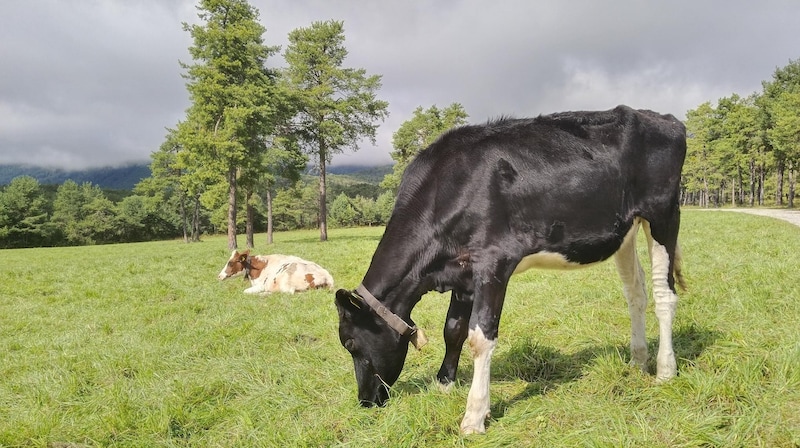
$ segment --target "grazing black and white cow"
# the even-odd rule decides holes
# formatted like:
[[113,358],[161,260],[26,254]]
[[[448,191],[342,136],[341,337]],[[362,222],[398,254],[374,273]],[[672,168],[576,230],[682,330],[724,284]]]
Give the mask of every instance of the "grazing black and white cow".
[[463,433],[483,432],[490,407],[489,387],[491,355],[497,343],[499,323],[509,277],[530,268],[570,268],[590,265],[614,256],[631,316],[631,361],[644,369],[648,358],[645,334],[646,283],[635,249],[636,234],[640,225],[646,234],[651,260],[655,307],[660,339],[657,360],[657,381],[663,381],[677,375],[672,343],[672,325],[677,303],[675,282],[682,283],[678,245],[680,177],[686,149],[685,127],[673,116],[621,106],[608,111],[559,113],[530,119],[502,119],[477,126],[465,126],[449,131],[417,156],[403,175],[394,211],[361,284],[355,291],[336,291],[340,341],[353,357],[360,400],[363,405],[383,405],[404,364],[409,341],[418,347],[425,340],[411,318],[411,311],[427,290],[452,291],[444,332],[446,353],[437,377],[443,386],[454,382],[462,345],[467,339],[474,359],[474,374],[461,427]]

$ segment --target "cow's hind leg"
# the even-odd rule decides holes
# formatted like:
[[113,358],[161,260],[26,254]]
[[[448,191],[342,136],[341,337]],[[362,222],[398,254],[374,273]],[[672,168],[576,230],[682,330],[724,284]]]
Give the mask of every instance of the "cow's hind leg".
[[644,220],[643,225],[647,237],[652,269],[653,291],[655,312],[659,325],[659,345],[657,359],[657,367],[656,380],[660,382],[673,378],[677,373],[677,365],[673,349],[672,334],[672,328],[677,306],[678,298],[674,288],[674,278],[672,273],[675,261],[675,254],[677,246],[677,227],[671,232],[660,232],[654,236],[655,231],[648,222]]
[[463,345],[468,335],[469,321],[473,305],[472,298],[456,291],[452,291],[450,305],[448,310],[443,333],[446,346],[446,352],[441,366],[437,374],[437,379],[439,384],[445,391],[449,391],[456,378],[458,365]]
[[626,236],[619,250],[615,255],[616,266],[623,284],[623,293],[627,303],[631,321],[631,339],[630,343],[631,363],[646,371],[648,352],[645,329],[645,314],[647,303],[647,291],[644,279],[644,272],[636,252],[636,238],[640,224],[638,218]]

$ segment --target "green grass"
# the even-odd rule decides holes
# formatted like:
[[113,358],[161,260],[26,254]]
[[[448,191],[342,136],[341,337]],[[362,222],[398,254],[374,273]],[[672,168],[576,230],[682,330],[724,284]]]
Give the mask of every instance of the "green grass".
[[[681,235],[689,291],[682,293],[674,330],[679,376],[663,386],[628,365],[628,316],[612,262],[578,272],[529,271],[511,280],[492,368],[492,414],[486,435],[463,437],[457,433],[473,369],[467,348],[463,353],[459,384],[447,395],[432,384],[444,351],[441,333],[449,296],[430,292],[413,313],[432,341],[420,353],[411,349],[405,368],[385,409],[363,409],[358,405],[351,359],[338,342],[332,292],[318,291],[294,295],[251,296],[241,293],[246,286],[240,278],[219,282],[214,278],[229,254],[224,238],[212,237],[199,244],[164,242],[90,247],[0,250],[0,446],[236,447],[263,446],[658,446],[800,446],[800,228],[772,219],[747,215],[686,210]],[[317,231],[278,233],[275,245],[264,250],[264,235],[257,236],[258,252],[292,253],[318,262],[332,273],[338,286],[354,288],[364,274],[383,228],[331,230],[328,243],[319,243]],[[647,316],[651,355],[657,346],[657,331],[651,303]]]

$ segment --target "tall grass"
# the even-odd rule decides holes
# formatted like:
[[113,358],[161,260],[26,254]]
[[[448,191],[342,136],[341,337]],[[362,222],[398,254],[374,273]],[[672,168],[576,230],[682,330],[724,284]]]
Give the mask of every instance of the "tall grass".
[[[338,342],[332,292],[322,290],[293,295],[246,296],[241,278],[220,282],[214,278],[229,254],[221,237],[190,245],[175,242],[0,251],[0,446],[80,447],[233,446],[800,446],[800,228],[767,218],[725,213],[686,211],[680,233],[690,291],[682,293],[674,332],[680,375],[668,384],[656,385],[653,378],[627,365],[629,322],[613,263],[571,272],[530,271],[514,278],[509,288],[492,373],[492,412],[487,435],[463,437],[457,432],[473,370],[468,350],[463,351],[459,385],[446,395],[432,383],[444,351],[441,333],[449,296],[430,292],[414,311],[414,320],[426,330],[432,342],[420,352],[413,351],[385,409],[363,409],[358,405],[351,359]],[[383,228],[331,230],[329,242],[319,244],[316,232],[281,232],[267,250],[259,236],[260,252],[290,253],[318,262],[332,273],[339,287],[354,288],[362,278]],[[648,331],[651,353],[657,348],[656,318],[648,312]]]

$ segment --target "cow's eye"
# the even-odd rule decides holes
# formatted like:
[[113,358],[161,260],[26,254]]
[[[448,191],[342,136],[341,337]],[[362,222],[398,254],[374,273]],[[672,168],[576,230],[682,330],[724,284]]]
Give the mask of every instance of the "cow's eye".
[[354,340],[355,339],[349,338],[351,339],[347,339],[344,343],[344,347],[350,352],[354,352],[356,348],[356,344]]

